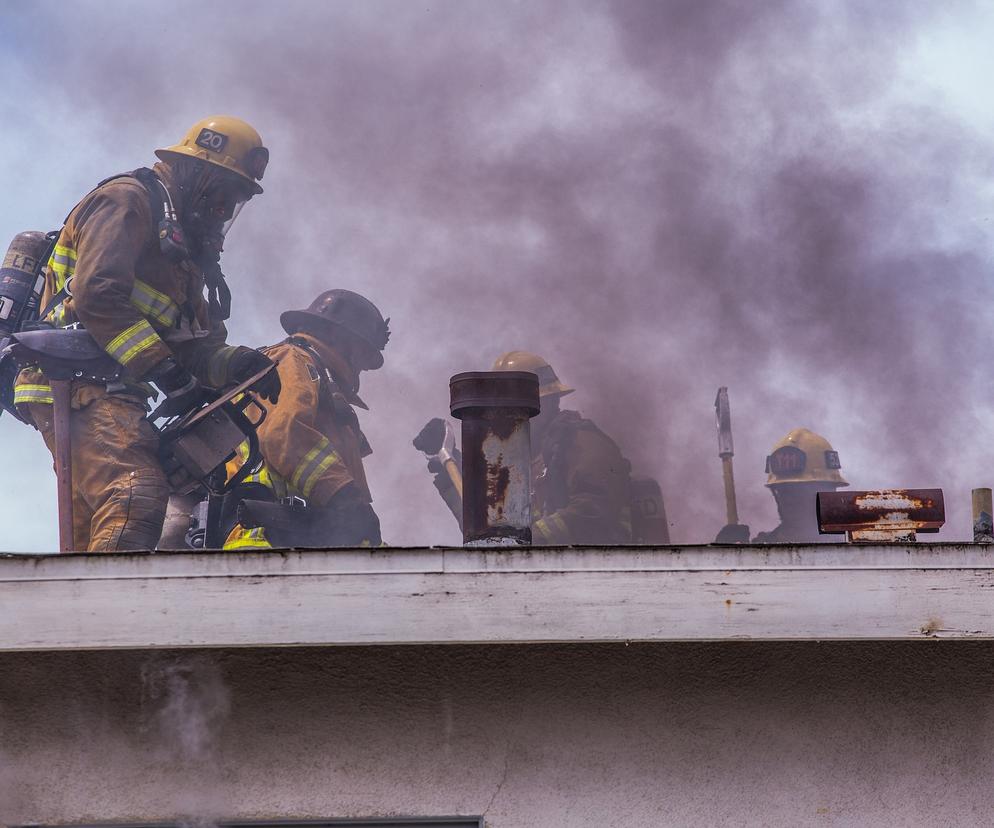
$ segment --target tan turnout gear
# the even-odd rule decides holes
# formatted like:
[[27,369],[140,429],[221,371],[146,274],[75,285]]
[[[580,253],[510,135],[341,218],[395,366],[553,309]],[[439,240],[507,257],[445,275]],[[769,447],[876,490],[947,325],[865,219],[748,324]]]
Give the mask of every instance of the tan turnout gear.
[[538,375],[540,396],[547,399],[542,412],[532,423],[532,539],[534,545],[603,544],[632,543],[630,463],[623,457],[617,444],[594,424],[575,411],[559,410],[559,399],[575,390],[561,382],[550,364],[540,355],[516,349],[502,354],[493,365],[493,371],[528,371]]
[[[79,322],[111,357],[125,368],[126,380],[137,381],[166,357],[173,356],[202,382],[215,387],[226,382],[228,365],[237,348],[225,345],[226,331],[222,322],[210,318],[202,270],[187,260],[177,264],[162,253],[145,187],[132,177],[114,179],[87,195],[71,213],[57,241],[47,269],[41,303],[43,308],[65,288],[70,292],[43,320],[59,328]],[[158,164],[156,171],[169,186],[169,170]],[[37,401],[16,393],[15,403]]]
[[630,465],[614,441],[576,411],[561,411],[542,432],[532,449],[533,496],[532,501],[532,534],[534,545],[603,544],[623,544],[632,542]]
[[[138,399],[126,394],[110,394],[103,386],[73,382],[70,424],[73,495],[73,550],[118,551],[154,549],[162,528],[170,488],[157,459],[158,439],[152,427],[145,419],[145,406]],[[40,431],[50,452],[55,453],[52,405],[34,401],[19,408]]]
[[799,483],[823,483],[841,487],[850,485],[841,475],[839,455],[825,438],[805,428],[798,428],[791,431],[773,447],[766,461],[767,487]]
[[[367,408],[357,393],[358,375],[334,349],[314,336],[299,331],[289,340],[262,350],[277,363],[282,389],[278,404],[264,403],[268,414],[258,430],[259,443],[264,462],[259,470],[247,477],[243,483],[264,485],[276,500],[294,497],[304,498],[311,509],[322,510],[344,486],[352,484],[362,502],[371,503],[371,498],[362,462],[371,450],[352,407]],[[248,529],[236,524],[223,544],[226,550],[272,548],[263,528]],[[242,462],[238,460],[229,463],[229,475],[233,474]],[[334,378],[333,386],[324,373],[326,368]],[[247,444],[242,448],[243,460],[247,453]],[[311,353],[318,355],[320,365]]]
[[539,387],[540,398],[554,394],[562,396],[572,393],[575,389],[567,386],[561,382],[551,365],[542,357],[527,351],[515,350],[503,354],[495,361],[492,370],[497,371],[525,371],[535,373],[539,379]]
[[[226,345],[226,328],[205,297],[206,278],[203,269],[189,258],[180,259],[164,252],[148,189],[131,175],[111,179],[85,196],[67,218],[48,263],[40,306],[47,311],[43,320],[57,329],[79,323],[123,369],[120,383],[110,386],[79,379],[72,381],[70,427],[72,438],[74,549],[96,551],[154,549],[163,524],[169,490],[157,456],[157,439],[151,425],[144,419],[146,399],[153,390],[143,381],[169,357],[205,385],[218,387],[229,383],[234,356],[247,349]],[[43,372],[32,366],[21,371],[14,386],[14,401],[41,432],[52,451],[52,388]],[[203,158],[247,177],[254,168],[246,165],[246,146],[259,140],[233,128],[228,152],[237,152],[233,163],[215,156]],[[158,163],[153,169],[167,191],[176,191],[174,172],[168,164]],[[158,153],[164,158],[173,153],[199,156],[197,150],[180,145]]]
[[165,162],[176,156],[196,158],[234,173],[249,183],[253,193],[258,194],[264,191],[256,182],[262,179],[269,159],[269,151],[263,144],[258,132],[246,122],[236,117],[220,115],[203,119],[192,126],[178,144],[155,151],[156,156]]
[[[333,349],[308,334],[298,333],[292,339],[264,349],[264,353],[277,363],[283,389],[278,404],[264,403],[268,414],[258,430],[260,449],[265,460],[260,471],[245,480],[264,484],[279,498],[294,496],[301,497],[318,507],[326,505],[345,484],[353,483],[365,501],[372,501],[361,461],[370,451],[351,406],[367,407],[354,391],[355,375]],[[338,380],[334,392],[330,389],[313,357],[296,342],[303,342],[317,353],[323,363]]]

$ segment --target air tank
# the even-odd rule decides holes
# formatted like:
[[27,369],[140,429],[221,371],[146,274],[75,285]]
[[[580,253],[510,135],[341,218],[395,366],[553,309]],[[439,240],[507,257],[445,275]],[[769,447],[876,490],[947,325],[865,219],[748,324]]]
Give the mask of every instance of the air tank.
[[46,256],[50,242],[45,233],[38,231],[26,231],[16,235],[10,244],[0,268],[0,340],[15,332],[18,325],[33,308],[37,309],[43,282],[41,271],[44,263],[40,260]]

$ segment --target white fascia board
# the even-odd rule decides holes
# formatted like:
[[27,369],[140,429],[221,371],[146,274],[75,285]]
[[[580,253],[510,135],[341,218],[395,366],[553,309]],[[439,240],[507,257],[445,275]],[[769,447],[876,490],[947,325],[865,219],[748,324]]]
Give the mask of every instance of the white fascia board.
[[994,638],[994,551],[990,545],[947,544],[851,545],[482,549],[445,548],[223,553],[181,553],[36,556],[0,555],[0,650],[553,642]]

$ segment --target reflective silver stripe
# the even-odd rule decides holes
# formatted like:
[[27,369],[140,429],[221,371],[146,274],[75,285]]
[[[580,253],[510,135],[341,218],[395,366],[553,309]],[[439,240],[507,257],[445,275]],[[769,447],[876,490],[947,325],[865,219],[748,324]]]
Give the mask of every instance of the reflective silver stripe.
[[49,313],[47,320],[57,327],[64,327],[67,323],[67,311],[64,302],[59,302]]
[[50,258],[48,264],[50,270],[55,274],[56,280],[56,289],[61,290],[65,285],[67,281],[73,274],[77,257],[74,249],[68,246],[56,245]]
[[162,341],[149,323],[143,319],[128,328],[116,337],[106,346],[106,350],[112,357],[123,365],[127,365],[140,354]]
[[131,295],[131,303],[145,315],[153,319],[166,327],[173,328],[181,317],[181,310],[167,295],[156,290],[146,283],[136,278]]
[[47,384],[20,384],[15,386],[13,400],[15,404],[36,403],[49,404],[53,404],[53,398],[51,386]]
[[316,446],[308,452],[293,474],[289,485],[307,499],[322,472],[339,460],[337,453],[330,446],[329,441],[321,436]]

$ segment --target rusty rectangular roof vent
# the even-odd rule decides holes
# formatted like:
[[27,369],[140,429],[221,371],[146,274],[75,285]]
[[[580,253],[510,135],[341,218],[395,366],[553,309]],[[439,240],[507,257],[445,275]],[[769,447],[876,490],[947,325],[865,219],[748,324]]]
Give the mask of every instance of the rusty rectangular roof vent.
[[849,542],[914,542],[918,532],[938,532],[945,522],[943,493],[941,489],[889,489],[875,491],[819,492],[816,499],[819,529],[822,534],[845,534]]

